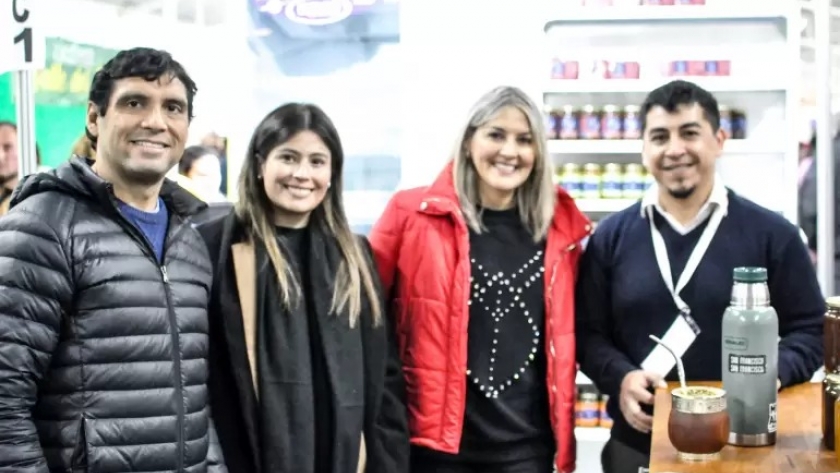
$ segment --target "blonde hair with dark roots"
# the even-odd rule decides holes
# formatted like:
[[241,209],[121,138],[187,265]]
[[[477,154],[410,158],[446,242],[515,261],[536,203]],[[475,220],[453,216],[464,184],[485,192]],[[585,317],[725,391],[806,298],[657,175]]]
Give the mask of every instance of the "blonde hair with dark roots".
[[535,154],[534,168],[526,180],[516,191],[515,198],[522,223],[531,233],[536,242],[544,239],[552,222],[555,209],[556,194],[553,179],[554,170],[547,156],[546,134],[540,109],[523,91],[515,87],[503,86],[493,89],[481,97],[473,107],[459,137],[453,159],[453,179],[461,210],[468,226],[477,233],[484,231],[477,208],[480,203],[479,188],[479,176],[469,155],[469,144],[477,130],[496,117],[504,108],[513,107],[522,112],[529,122]]
[[343,257],[339,266],[330,311],[336,314],[346,309],[349,315],[352,328],[362,313],[362,291],[364,290],[369,302],[374,324],[379,324],[382,317],[382,310],[373,273],[360,241],[351,231],[342,203],[342,185],[343,151],[337,131],[328,116],[316,105],[291,103],[282,106],[269,113],[257,127],[253,135],[238,180],[238,201],[235,205],[235,212],[246,227],[250,237],[261,242],[265,247],[270,262],[277,277],[283,304],[288,308],[292,306],[292,301],[301,295],[300,283],[295,278],[276,240],[273,219],[273,205],[266,195],[259,176],[263,164],[271,151],[301,131],[312,131],[320,137],[331,153],[331,184],[322,203],[311,214],[309,224],[323,229],[334,237]]

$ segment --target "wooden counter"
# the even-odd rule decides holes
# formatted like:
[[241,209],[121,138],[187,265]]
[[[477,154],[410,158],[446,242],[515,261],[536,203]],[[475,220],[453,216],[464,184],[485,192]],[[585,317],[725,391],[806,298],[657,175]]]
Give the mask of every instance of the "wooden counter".
[[[727,446],[722,450],[720,460],[708,462],[687,462],[679,460],[676,453],[668,438],[668,417],[671,407],[670,390],[678,385],[670,382],[668,389],[658,389],[656,394],[650,469],[651,473],[832,473],[840,471],[840,464],[835,459],[834,453],[822,447],[821,416],[821,383],[809,383],[782,390],[779,401],[777,442],[774,447],[742,448]],[[717,383],[688,383],[721,386]]]

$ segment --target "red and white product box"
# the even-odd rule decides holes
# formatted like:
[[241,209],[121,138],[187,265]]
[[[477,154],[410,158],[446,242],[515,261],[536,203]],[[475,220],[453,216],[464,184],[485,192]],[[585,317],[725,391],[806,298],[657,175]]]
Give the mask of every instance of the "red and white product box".
[[694,60],[690,61],[682,60],[668,62],[664,70],[665,75],[670,76],[696,77],[701,76],[731,76],[731,60]]
[[607,78],[612,79],[639,79],[640,73],[640,66],[638,62],[610,61],[607,64]]
[[563,80],[578,79],[579,73],[579,63],[576,61],[564,61],[557,59],[552,60],[551,73],[551,79],[559,79]]

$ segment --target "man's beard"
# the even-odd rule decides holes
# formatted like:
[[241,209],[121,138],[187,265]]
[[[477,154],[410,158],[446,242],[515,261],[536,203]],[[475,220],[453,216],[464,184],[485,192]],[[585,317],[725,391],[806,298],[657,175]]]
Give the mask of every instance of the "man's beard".
[[671,189],[667,189],[669,194],[673,197],[677,199],[683,200],[688,198],[692,195],[696,188],[697,187],[685,187],[687,188]]

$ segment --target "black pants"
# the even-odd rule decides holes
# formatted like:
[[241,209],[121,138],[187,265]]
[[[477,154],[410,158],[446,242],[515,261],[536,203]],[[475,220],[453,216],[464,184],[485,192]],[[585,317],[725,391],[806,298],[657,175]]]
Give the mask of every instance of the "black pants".
[[649,468],[649,456],[615,439],[610,439],[607,443],[602,451],[601,458],[602,468],[604,473],[641,473],[640,468]]
[[431,458],[424,456],[412,456],[410,473],[554,473],[553,458],[537,458],[511,462],[497,463],[464,462],[457,460]]

